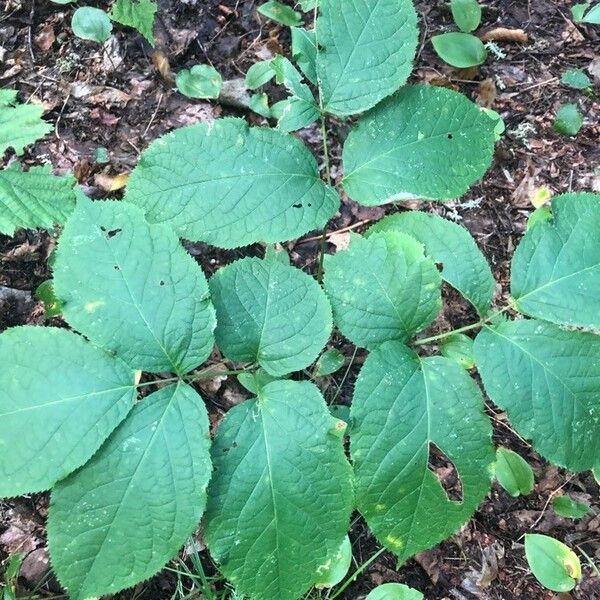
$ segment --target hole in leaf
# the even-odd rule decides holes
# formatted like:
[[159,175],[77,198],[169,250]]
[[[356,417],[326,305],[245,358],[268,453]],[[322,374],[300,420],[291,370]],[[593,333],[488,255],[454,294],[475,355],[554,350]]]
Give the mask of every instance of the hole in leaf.
[[106,228],[104,226],[100,226],[100,228],[102,232],[106,232]]
[[300,203],[296,204],[294,204],[293,207],[296,208],[302,208],[302,204]]
[[160,286],[164,286],[165,284],[166,283],[162,280],[160,280],[159,284]]
[[120,270],[120,267],[118,265],[114,265],[113,268],[116,270]]
[[456,467],[446,454],[434,443],[430,441],[429,446],[429,453],[428,468],[437,478],[445,492],[451,502],[462,502],[464,498],[463,494],[462,483]]
[[122,231],[122,229],[120,228],[116,228],[118,229],[115,229],[108,231],[106,235],[107,239],[111,239],[112,238],[116,235]]
[[453,135],[452,133],[448,133],[447,137],[450,141],[451,140],[453,139]]
[[440,273],[443,272],[444,266],[443,262],[436,262],[435,265],[437,269]]

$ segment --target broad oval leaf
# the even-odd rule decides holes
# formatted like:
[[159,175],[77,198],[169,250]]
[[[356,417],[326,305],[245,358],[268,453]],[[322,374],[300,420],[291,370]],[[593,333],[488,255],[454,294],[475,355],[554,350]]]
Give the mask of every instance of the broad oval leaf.
[[181,70],[176,77],[176,86],[179,92],[186,96],[191,98],[212,99],[217,99],[222,87],[222,78],[219,72],[213,67],[209,65],[199,64],[193,66],[189,69]]
[[552,203],[552,220],[538,221],[528,230],[514,254],[512,265],[511,291],[518,310],[530,316],[561,324],[593,328],[600,328],[600,212],[600,195],[588,193],[578,193],[557,196]]
[[71,175],[63,176],[52,175],[50,169],[46,167],[33,167],[24,173],[18,166],[4,169],[0,171],[0,232],[9,235],[13,235],[16,228],[42,228],[51,229],[54,225],[63,223],[74,209],[75,203],[75,196],[74,187],[77,181]]
[[431,41],[436,52],[446,63],[457,68],[463,69],[473,67],[482,64],[487,59],[487,49],[479,38],[469,33],[453,32],[449,32],[444,34],[433,36]]
[[97,42],[98,43],[104,43],[110,36],[112,32],[112,24],[108,15],[102,10],[98,8],[88,6],[84,6],[77,9],[73,15],[71,22],[71,27],[75,35],[80,38]]
[[342,439],[335,434],[337,421],[330,416],[323,398],[315,386],[309,382],[277,381],[268,384],[260,390],[258,399],[249,400],[229,411],[218,429],[212,453],[215,470],[209,489],[205,536],[209,549],[225,575],[240,593],[256,600],[296,600],[319,579],[318,571],[339,548],[346,532],[353,503],[351,471],[344,454]]
[[57,249],[54,270],[55,293],[64,302],[63,313],[69,324],[106,349],[114,352],[134,368],[149,371],[171,371],[185,373],[203,362],[212,350],[214,342],[215,313],[209,298],[208,285],[200,268],[184,250],[172,230],[166,225],[148,225],[140,208],[121,202],[93,202],[82,195],[78,200],[76,209],[65,228]]
[[359,113],[369,109],[404,85],[411,73],[418,40],[417,15],[411,0],[322,0],[316,26],[317,48],[317,73],[323,110],[334,115],[345,116]]
[[535,450],[554,463],[574,471],[584,471],[600,466],[600,336],[574,331],[566,331],[552,324],[534,319],[502,323],[483,329],[476,339],[474,348],[477,366],[490,399],[507,413],[514,428],[523,436],[532,440]]
[[402,584],[392,583],[387,583],[378,586],[369,593],[365,600],[423,600],[423,594],[416,590]]
[[592,512],[589,505],[581,502],[576,501],[567,495],[553,497],[552,504],[554,512],[561,517],[573,519],[580,519]]
[[551,590],[559,592],[567,592],[573,589],[582,575],[580,561],[576,554],[560,541],[548,536],[537,534],[525,534],[525,549],[527,561],[534,575],[543,586]]
[[206,504],[206,490],[211,473],[209,426],[207,413],[202,398],[190,387],[181,383],[160,389],[137,404],[125,422],[115,431],[90,462],[55,487],[52,494],[48,523],[49,548],[55,572],[72,600],[79,600],[113,594],[153,575],[181,548],[197,526]]
[[306,368],[313,363],[329,338],[332,326],[331,308],[323,291],[313,278],[300,270],[271,259],[245,258],[220,269],[210,280],[210,288],[217,315],[217,328],[215,332],[217,344],[227,358],[237,362],[258,362],[270,375],[279,376]]
[[[356,478],[357,507],[380,542],[397,555],[403,561],[445,539],[468,520],[490,489],[494,458],[489,420],[485,414],[482,394],[473,380],[459,365],[443,357],[421,358],[410,349],[399,342],[387,342],[373,351],[366,360],[356,383],[352,406],[351,452]],[[438,476],[428,468],[432,444],[444,453],[455,466],[461,485],[461,500],[450,499]]]
[[481,109],[461,94],[443,88],[419,85],[405,87],[399,93],[384,101],[359,121],[346,140],[343,152],[345,175],[343,182],[344,189],[353,200],[365,205],[378,205],[394,201],[410,199],[447,200],[459,197],[475,182],[481,178],[490,166],[495,144],[494,121]]
[[346,535],[341,545],[337,551],[325,564],[322,569],[319,569],[319,578],[315,585],[318,589],[331,588],[339,584],[344,578],[348,572],[352,561],[352,546],[349,537]]
[[298,237],[312,230],[322,228],[335,213],[339,205],[337,192],[320,180],[316,161],[307,148],[298,139],[268,128],[250,127],[242,120],[229,118],[178,129],[157,140],[143,153],[139,163],[130,176],[125,200],[144,208],[149,222],[166,222],[182,237],[196,241],[202,241],[225,248],[234,248],[257,242],[280,242]]
[[520,455],[509,449],[505,448],[497,448],[495,474],[498,482],[511,496],[516,497],[529,494],[534,490],[535,479],[533,471],[531,467]]
[[464,32],[471,32],[478,28],[481,22],[482,14],[482,10],[478,0],[451,0],[451,10],[453,18],[458,27]]
[[0,337],[0,388],[2,392],[0,399],[0,498],[45,490],[86,462],[131,409],[136,396],[134,371],[74,333],[63,329],[36,327],[20,327],[6,330]]
[[431,323],[436,317],[441,307],[441,277],[432,259],[425,256],[421,244],[409,236],[393,231],[372,234],[368,239],[354,235],[349,249],[325,258],[325,271],[324,286],[332,305],[335,323],[346,337],[358,346],[371,348],[387,340],[405,340]]
[[436,215],[415,211],[409,211],[388,216],[369,229],[367,236],[372,233],[384,231],[396,231],[410,235],[424,245],[426,255],[442,265],[442,278],[472,303],[481,315],[485,315],[489,310],[495,289],[495,282],[488,262],[470,234],[464,227]]

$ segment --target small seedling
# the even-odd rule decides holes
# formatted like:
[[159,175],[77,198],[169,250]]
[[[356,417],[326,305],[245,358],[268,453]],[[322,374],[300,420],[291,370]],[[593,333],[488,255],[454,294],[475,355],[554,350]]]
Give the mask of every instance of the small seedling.
[[592,85],[592,81],[582,69],[569,69],[564,72],[561,78],[562,84],[573,89],[582,90],[590,89]]
[[183,70],[178,73],[176,77],[176,86],[179,92],[188,97],[200,99],[217,99],[220,93],[222,86],[222,78],[220,74],[214,67],[207,65],[195,65],[190,69]]
[[573,519],[581,519],[591,512],[590,506],[584,503],[578,502],[574,500],[571,497],[564,495],[553,497],[552,505],[555,513],[563,517]]
[[550,590],[558,592],[569,592],[574,588],[582,576],[580,560],[573,551],[561,542],[548,536],[537,534],[526,534],[525,539],[525,549],[527,561],[535,577],[542,585]]
[[79,7],[72,16],[71,27],[74,34],[81,39],[94,41],[98,43],[104,43],[110,36],[112,32],[112,24],[110,19],[104,11],[93,7]]
[[142,34],[153,48],[155,44],[153,32],[154,21],[157,10],[157,6],[155,0],[116,0],[111,9],[110,17],[113,21],[125,26],[132,27]]
[[367,596],[365,600],[423,600],[423,594],[405,585],[396,583],[386,583],[388,584],[383,584],[372,590]]
[[534,474],[531,467],[521,456],[509,449],[503,448],[498,448],[496,456],[496,465],[495,474],[498,482],[511,496],[516,497],[523,495],[529,495],[533,490],[535,482]]
[[272,0],[263,4],[257,9],[260,14],[272,20],[285,26],[299,26],[302,22],[301,15],[290,7],[276,0]]
[[584,119],[577,105],[573,103],[569,103],[561,106],[557,112],[554,124],[554,130],[558,133],[570,136],[576,136],[581,129]]

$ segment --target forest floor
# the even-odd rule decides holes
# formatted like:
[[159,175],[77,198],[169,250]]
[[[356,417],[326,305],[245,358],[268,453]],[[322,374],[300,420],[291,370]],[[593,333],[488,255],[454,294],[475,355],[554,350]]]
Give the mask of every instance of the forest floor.
[[[222,105],[188,99],[174,90],[173,73],[199,63],[212,63],[227,80],[242,78],[250,65],[279,53],[289,54],[289,35],[284,28],[256,16],[256,0],[160,0],[156,51],[132,30],[117,30],[104,49],[74,37],[68,25],[74,8],[40,0],[0,0],[0,86],[19,89],[21,99],[43,104],[56,131],[31,147],[24,159],[27,164],[51,163],[57,172],[72,171],[91,196],[103,198],[136,163],[140,153],[153,139],[174,128],[227,115],[243,116],[254,124],[265,124],[261,117],[235,107],[235,98]],[[498,283],[498,300],[507,296],[511,256],[525,229],[536,193],[546,186],[553,194],[583,190],[600,192],[600,28],[576,26],[570,19],[570,1],[527,0],[485,0],[481,33],[496,27],[525,30],[528,41],[502,42],[482,67],[457,73],[444,65],[431,50],[430,36],[451,29],[451,18],[446,1],[416,2],[421,18],[421,43],[412,80],[451,87],[503,115],[508,130],[497,148],[493,169],[458,202],[418,206],[462,223],[472,232],[493,267]],[[471,521],[450,539],[397,569],[393,555],[383,552],[340,598],[359,599],[382,582],[403,582],[423,592],[428,600],[545,600],[556,599],[600,600],[600,539],[599,488],[591,474],[570,474],[545,462],[509,426],[505,414],[489,404],[497,444],[511,448],[527,459],[536,473],[536,489],[528,497],[512,498],[496,484]],[[19,230],[14,237],[0,236],[0,330],[14,325],[44,322],[42,306],[31,298],[33,290],[51,275],[47,261],[56,241],[48,233]],[[13,552],[27,553],[18,585],[24,597],[62,597],[60,588],[50,573],[43,532],[49,497],[42,494],[0,502],[0,564]],[[554,536],[575,548],[583,559],[584,580],[571,594],[557,595],[540,587],[531,575],[524,557],[522,535],[534,530]],[[390,207],[364,208],[344,198],[342,209],[330,225],[329,252],[347,243],[348,228],[359,231],[388,212],[415,207],[416,203]],[[215,422],[245,395],[232,379],[207,383],[200,388]],[[176,598],[177,575],[166,570],[118,598],[157,600]],[[243,255],[263,255],[261,246],[226,252],[201,244],[185,244],[208,275],[223,264]],[[585,115],[584,126],[576,139],[555,134],[552,124],[559,104],[577,102]],[[468,306],[447,288],[445,308],[431,332],[459,327],[474,320]],[[593,514],[574,522],[552,512],[551,498],[563,492],[594,507]],[[286,245],[295,265],[314,272],[319,243],[316,234]],[[356,519],[350,531],[357,568],[379,549],[362,520]],[[561,74],[569,67],[585,68],[595,80],[596,95],[583,95],[560,84]],[[327,393],[341,385],[337,403],[348,404],[364,354],[357,352],[343,381],[344,371],[329,382]],[[351,124],[330,119],[334,178],[339,178],[341,145]],[[318,155],[322,146],[317,126],[298,133]],[[207,575],[216,573],[198,533],[197,544]],[[333,341],[350,362],[355,347],[338,337]],[[182,577],[183,588],[191,586],[191,579]]]

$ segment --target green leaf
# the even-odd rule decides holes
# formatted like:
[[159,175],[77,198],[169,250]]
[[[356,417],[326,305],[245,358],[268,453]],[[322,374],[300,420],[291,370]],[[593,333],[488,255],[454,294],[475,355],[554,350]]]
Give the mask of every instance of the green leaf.
[[324,567],[318,573],[319,577],[315,585],[318,589],[331,588],[339,584],[346,575],[350,567],[352,559],[352,547],[349,537],[346,535],[340,547],[326,563]]
[[484,329],[475,340],[475,353],[477,366],[490,399],[507,413],[514,428],[524,437],[532,439],[535,450],[554,463],[574,471],[585,471],[600,465],[600,407],[598,400],[600,385],[600,336],[574,331],[567,331],[549,323],[535,320],[503,322]]
[[251,96],[248,106],[254,112],[265,118],[272,118],[272,112],[268,102],[268,97],[266,93],[256,93]]
[[218,429],[212,453],[215,470],[209,489],[205,536],[210,551],[238,592],[255,600],[295,600],[319,580],[318,572],[338,550],[346,532],[353,503],[351,469],[345,457],[341,438],[330,433],[334,420],[317,388],[308,382],[276,381],[265,386],[256,400],[247,401],[229,411]]
[[331,348],[324,352],[319,358],[316,365],[315,376],[320,377],[326,376],[334,373],[341,369],[345,361],[345,357],[340,351],[335,348]]
[[154,0],[117,0],[113,6],[109,17],[114,21],[126,26],[132,27],[142,34],[152,47],[156,46],[153,31],[153,27],[157,6]]
[[558,195],[552,202],[553,219],[538,222],[527,231],[513,257],[512,264],[511,292],[519,311],[530,316],[561,324],[599,329],[600,324],[600,240],[597,235],[600,230],[600,195],[585,193]]
[[571,7],[571,11],[573,19],[576,23],[582,22],[585,13],[590,6],[591,2],[582,3],[576,4]]
[[454,21],[461,30],[461,31],[469,33],[477,29],[481,22],[482,14],[482,10],[478,0],[451,0],[451,9]]
[[46,490],[87,461],[112,431],[125,417],[133,405],[136,395],[133,371],[101,350],[86,342],[82,337],[63,329],[36,327],[17,327],[0,334],[0,363],[5,366],[0,372],[0,388],[3,394],[0,409],[0,497],[13,496]]
[[392,340],[405,340],[431,323],[441,309],[441,277],[432,259],[425,256],[421,244],[409,236],[393,231],[373,234],[367,239],[354,235],[349,249],[332,256],[325,256],[325,274],[324,285],[332,305],[335,323],[346,337],[360,347],[372,348],[385,341]]
[[273,0],[263,4],[257,8],[257,11],[264,16],[276,22],[286,26],[299,26],[302,22],[300,13],[285,5],[275,0]]
[[317,51],[316,32],[313,30],[308,30],[303,28],[291,27],[291,34],[292,46],[291,48],[292,56],[299,67],[310,82],[316,85],[317,81],[316,63],[317,57]]
[[112,32],[112,24],[109,17],[102,9],[86,6],[77,9],[73,15],[71,25],[74,34],[78,37],[87,40],[103,43],[109,38]]
[[365,205],[379,205],[394,201],[412,199],[446,200],[459,197],[475,182],[483,176],[491,164],[495,144],[494,123],[483,111],[464,96],[450,90],[431,86],[407,86],[396,95],[382,103],[361,120],[350,133],[344,145],[343,156],[345,175],[343,182],[344,189],[353,200]]
[[525,534],[525,551],[527,560],[533,574],[543,586],[553,591],[562,592],[567,592],[573,589],[582,575],[580,562],[576,554],[564,544],[555,539],[548,536],[537,534]]
[[561,78],[561,83],[571,88],[579,90],[584,90],[590,88],[592,85],[592,81],[582,69],[567,69],[563,74]]
[[49,548],[55,572],[72,600],[79,600],[113,594],[152,576],[176,554],[196,528],[206,504],[206,490],[212,471],[209,449],[210,445],[208,416],[201,397],[189,386],[181,383],[160,389],[135,406],[127,420],[115,431],[90,462],[55,487],[52,494],[48,523]]
[[573,519],[581,519],[591,512],[590,506],[584,503],[578,502],[565,495],[553,497],[552,504],[555,513],[562,517]]
[[18,165],[15,169],[13,166],[0,171],[0,232],[12,236],[17,228],[39,228],[52,229],[55,224],[63,224],[75,207],[75,196],[74,187],[77,181],[71,175],[63,176],[53,176],[49,167],[32,167],[24,173]]
[[215,99],[219,97],[222,85],[222,78],[218,71],[213,67],[208,65],[196,65],[189,69],[185,69],[176,74],[176,86],[179,92],[188,97],[202,99]]
[[47,319],[60,315],[62,312],[62,301],[56,297],[52,280],[47,280],[38,286],[35,292],[35,298],[44,303],[45,315]]
[[582,20],[583,23],[600,25],[600,4],[596,4],[596,5],[588,11],[585,15]]
[[149,371],[171,371],[185,373],[202,363],[212,351],[214,340],[215,314],[209,298],[207,282],[199,266],[184,250],[172,230],[167,225],[149,225],[137,207],[121,202],[93,202],[83,196],[78,199],[76,209],[66,226],[58,244],[54,273],[55,291],[63,302],[63,314],[68,323],[95,343],[115,353],[134,368]]
[[495,290],[495,282],[487,261],[470,234],[464,227],[433,214],[411,211],[388,216],[369,229],[367,234],[385,231],[395,231],[409,235],[423,244],[425,248],[425,254],[442,266],[442,278],[472,303],[481,315],[485,315],[489,310]]
[[346,116],[366,111],[405,84],[411,72],[418,42],[417,15],[411,0],[321,0],[316,29],[318,43],[317,72],[323,107],[326,112],[340,116]]
[[262,388],[267,384],[280,378],[273,376],[261,368],[255,371],[251,371],[240,373],[237,377],[239,383],[247,390],[253,394],[257,395]]
[[248,71],[245,78],[245,84],[248,89],[254,90],[266,84],[275,76],[275,72],[271,66],[271,60],[266,60],[255,63],[251,66]]
[[535,479],[533,471],[531,467],[521,456],[509,449],[503,448],[498,448],[496,456],[496,478],[498,482],[511,496],[516,497],[529,494],[533,491],[535,483]]
[[282,84],[295,96],[307,102],[315,104],[314,97],[310,89],[302,80],[302,75],[291,62],[285,56],[277,55],[270,63],[272,68],[275,72],[276,78],[276,83]]
[[52,130],[52,126],[41,119],[43,107],[33,104],[19,104],[16,99],[18,91],[9,89],[0,89],[0,155],[3,155],[8,148],[13,148],[17,156],[21,156],[26,146],[33,143],[44,136]]
[[319,4],[319,0],[298,0],[298,4],[299,3],[301,8],[304,12],[308,12],[315,9]]
[[571,103],[561,105],[556,115],[554,123],[554,130],[558,133],[570,136],[576,136],[579,132],[583,124],[583,117],[576,104]]
[[[483,396],[469,374],[451,360],[441,357],[421,358],[400,342],[387,342],[369,354],[356,383],[351,412],[353,425],[350,432],[351,450],[356,479],[357,507],[380,542],[398,556],[401,562],[443,540],[467,522],[490,489],[494,458],[489,420],[485,414]],[[460,479],[462,501],[451,500],[436,474],[427,467],[432,445],[444,453],[454,465]]]
[[260,241],[271,243],[297,238],[313,230],[322,228],[339,208],[339,197],[335,191],[321,181],[316,160],[301,141],[268,128],[251,128],[241,119],[221,119],[209,124],[205,123],[177,130],[157,140],[143,153],[139,163],[130,176],[125,200],[144,208],[151,222],[164,222],[172,226],[181,237],[197,241],[203,241],[226,248],[234,248]]
[[275,260],[262,260],[255,258],[244,258],[218,270],[210,281],[210,288],[216,310],[218,326],[215,332],[217,344],[226,357],[236,362],[258,362],[270,375],[279,376],[306,368],[313,363],[329,338],[332,326],[331,310],[325,294],[313,278],[296,268],[284,265]]
[[461,333],[448,336],[440,346],[440,351],[442,355],[458,364],[463,368],[469,370],[475,367],[475,361],[473,351],[473,339]]
[[451,32],[434,36],[431,39],[434,49],[441,59],[450,65],[457,68],[470,68],[484,63],[487,57],[487,51],[482,41],[472,34],[459,32]]
[[294,96],[277,103],[272,107],[272,114],[278,121],[277,126],[282,132],[289,133],[306,127],[318,120],[320,115],[318,106],[312,101],[308,102]]
[[420,592],[402,584],[394,583],[387,583],[378,586],[371,591],[365,599],[366,600],[423,600],[424,596]]

